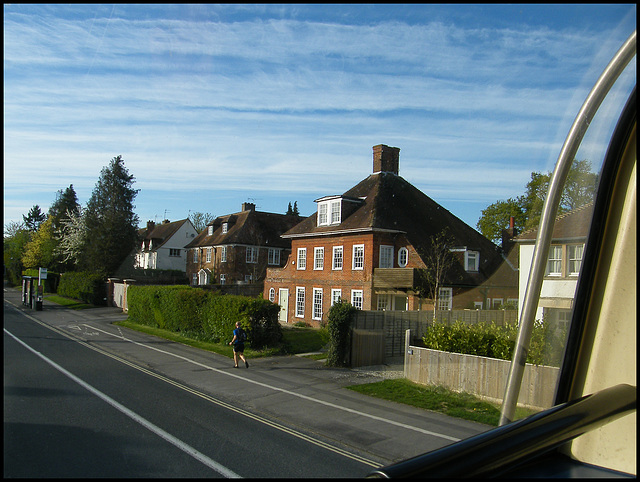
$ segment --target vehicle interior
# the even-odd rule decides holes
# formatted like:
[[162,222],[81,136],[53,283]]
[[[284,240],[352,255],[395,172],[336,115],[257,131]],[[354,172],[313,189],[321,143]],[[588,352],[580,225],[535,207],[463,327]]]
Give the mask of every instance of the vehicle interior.
[[[376,470],[369,476],[382,478],[403,477],[636,477],[636,467],[636,192],[637,150],[635,84],[631,93],[622,104],[612,134],[607,138],[608,148],[601,167],[592,220],[585,246],[553,407],[523,419],[512,421],[511,417],[517,398],[510,395],[507,387],[500,426],[476,436],[431,452]],[[565,144],[580,143],[597,109],[622,70],[635,58],[635,31],[611,62],[591,92],[576,120]],[[563,151],[560,155],[545,204],[551,214],[548,223],[552,225],[555,218],[552,203],[557,202],[551,192],[555,180],[563,185],[562,173]],[[543,268],[550,242],[545,237],[545,219],[543,215],[536,244]],[[526,293],[533,298],[539,298],[542,273],[537,280],[535,254]],[[520,318],[518,340],[526,354],[527,309],[525,305]],[[519,387],[517,378],[521,355],[516,347],[508,385]],[[576,147],[566,154],[572,162]]]

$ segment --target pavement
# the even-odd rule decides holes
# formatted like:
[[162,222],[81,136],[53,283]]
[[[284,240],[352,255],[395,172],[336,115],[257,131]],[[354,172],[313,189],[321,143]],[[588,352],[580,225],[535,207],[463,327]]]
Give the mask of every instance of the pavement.
[[41,312],[22,305],[19,288],[4,288],[4,300],[28,316],[65,332],[108,353],[164,376],[217,403],[229,405],[254,418],[287,431],[303,440],[326,445],[329,450],[340,450],[359,458],[370,470],[436,449],[487,430],[488,426],[393,402],[363,395],[345,388],[350,385],[403,377],[402,359],[388,360],[388,364],[355,368],[327,368],[324,363],[305,356],[281,356],[248,360],[251,367],[233,368],[233,359],[123,328],[112,323],[128,318],[120,309],[108,307],[82,310],[70,310],[45,300]]

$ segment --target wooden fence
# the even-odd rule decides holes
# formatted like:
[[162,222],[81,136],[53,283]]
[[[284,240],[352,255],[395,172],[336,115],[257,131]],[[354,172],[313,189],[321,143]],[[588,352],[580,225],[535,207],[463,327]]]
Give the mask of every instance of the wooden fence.
[[[413,344],[418,344],[427,329],[433,322],[433,311],[364,311],[360,310],[356,312],[352,328],[359,331],[352,338],[352,350],[351,354],[352,366],[365,366],[353,364],[359,360],[364,360],[372,355],[359,354],[359,350],[368,350],[373,349],[367,345],[363,345],[359,338],[366,335],[361,332],[368,331],[381,333],[384,339],[384,343],[382,359],[400,356],[404,356],[406,330],[411,330]],[[468,324],[493,321],[500,326],[509,323],[517,323],[517,310],[438,310],[436,314],[436,322],[451,324],[458,320]],[[374,358],[379,359],[381,355],[377,354]]]

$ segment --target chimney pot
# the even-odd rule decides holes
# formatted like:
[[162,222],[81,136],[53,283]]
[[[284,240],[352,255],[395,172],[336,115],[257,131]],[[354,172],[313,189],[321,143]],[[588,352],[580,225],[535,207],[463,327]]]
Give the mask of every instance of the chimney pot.
[[255,211],[255,205],[254,203],[250,203],[246,202],[242,204],[242,211]]
[[396,147],[391,147],[381,144],[379,145],[373,146],[373,173],[384,172],[389,172],[398,175],[399,171],[399,155],[400,149]]

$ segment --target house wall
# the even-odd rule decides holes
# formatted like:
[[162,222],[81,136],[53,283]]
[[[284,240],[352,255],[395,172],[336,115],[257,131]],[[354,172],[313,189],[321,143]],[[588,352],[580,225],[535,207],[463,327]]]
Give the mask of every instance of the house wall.
[[193,263],[194,249],[190,249],[187,255],[187,275],[191,283],[193,274],[198,272],[202,269],[209,269],[212,274],[211,284],[220,284],[221,274],[226,276],[225,284],[245,283],[245,275],[252,275],[254,282],[262,280],[266,273],[267,267],[281,267],[285,264],[290,253],[290,249],[280,249],[280,263],[278,266],[272,265],[268,265],[268,248],[259,246],[257,263],[247,263],[247,245],[226,245],[226,261],[222,263],[222,246],[211,247],[211,262],[206,262],[207,247],[201,247],[197,248],[200,252],[197,263]]

